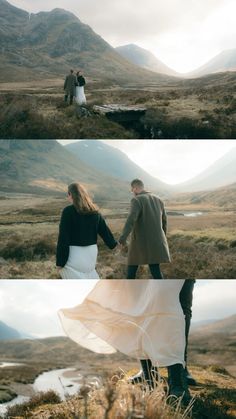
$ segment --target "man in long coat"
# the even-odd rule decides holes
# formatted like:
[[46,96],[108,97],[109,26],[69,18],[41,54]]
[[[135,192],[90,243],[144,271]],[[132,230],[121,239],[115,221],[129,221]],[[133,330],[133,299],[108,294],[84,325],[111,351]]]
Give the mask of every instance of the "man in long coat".
[[64,99],[67,104],[68,99],[68,95],[70,98],[70,105],[72,105],[76,90],[76,83],[77,85],[76,77],[73,70],[70,70],[70,74],[66,76],[66,78],[64,84],[65,97]]
[[126,245],[126,241],[130,233],[132,232],[128,253],[128,268],[127,279],[135,279],[137,271],[139,265],[144,265],[148,264],[151,272],[154,279],[162,279],[163,277],[160,268],[160,263],[165,263],[170,262],[170,255],[166,236],[167,226],[167,218],[163,202],[155,195],[145,190],[143,182],[139,179],[136,179],[131,182],[131,186],[134,197],[131,201],[131,209],[119,241],[120,245]]

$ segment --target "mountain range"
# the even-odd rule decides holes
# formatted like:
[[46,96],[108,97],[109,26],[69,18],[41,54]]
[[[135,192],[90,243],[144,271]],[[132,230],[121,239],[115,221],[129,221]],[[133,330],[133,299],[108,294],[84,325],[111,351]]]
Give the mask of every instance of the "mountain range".
[[55,76],[63,77],[71,67],[75,69],[82,69],[88,77],[100,82],[121,83],[170,84],[186,77],[199,77],[209,74],[236,70],[236,49],[223,51],[204,65],[192,72],[183,75],[176,72],[170,68],[150,52],[134,44],[125,45],[114,48],[110,45],[89,26],[85,24],[74,14],[63,9],[57,8],[48,12],[30,13],[14,6],[5,0],[0,0],[0,49],[1,53],[0,68],[0,81],[12,80],[23,81],[35,80]]
[[236,49],[224,50],[201,66],[193,71],[186,73],[179,73],[170,68],[161,61],[153,54],[149,51],[142,48],[137,45],[133,44],[129,44],[127,45],[120,46],[115,49],[121,54],[121,55],[132,63],[152,71],[182,78],[198,78],[202,77],[206,75],[224,72],[236,71]]
[[169,75],[174,76],[182,76],[166,65],[153,54],[149,51],[138,46],[134,44],[129,44],[117,47],[116,46],[116,51],[132,63],[137,65],[148,70],[155,72]]
[[6,324],[4,322],[0,321],[0,340],[6,340],[21,339],[22,337],[20,333],[15,329],[11,327],[10,327]]
[[187,182],[176,185],[169,185],[152,176],[133,162],[124,152],[99,140],[88,140],[80,141],[63,146],[55,140],[0,140],[0,170],[1,190],[13,192],[57,194],[65,193],[68,184],[76,180],[82,182],[96,198],[108,200],[116,193],[116,200],[130,200],[130,181],[136,177],[142,178],[147,188],[163,197],[170,198],[175,194],[175,199],[182,202],[203,203],[215,202],[219,206],[224,206],[229,202],[234,202],[236,193],[236,147],[224,155],[201,174]]
[[124,58],[102,38],[73,14],[62,9],[57,8],[49,12],[30,13],[13,6],[5,0],[0,0],[0,18],[1,22],[0,33],[0,49],[1,53],[0,72],[1,76],[0,81],[11,80],[34,80],[57,75],[61,77],[68,73],[70,68],[81,69],[85,71],[86,76],[99,80],[114,82],[139,81],[152,81],[157,83],[168,80],[168,77],[140,68]]
[[186,75],[189,77],[201,77],[210,74],[229,71],[236,71],[236,48],[234,49],[225,50],[220,53],[207,62],[202,66],[191,72]]
[[104,173],[109,176],[117,178],[130,183],[131,180],[135,178],[141,178],[144,182],[147,188],[151,188],[164,194],[168,189],[168,185],[154,177],[150,175],[140,167],[130,160],[126,154],[115,147],[113,147],[101,141],[93,140],[84,140],[68,144],[65,148],[81,159],[85,163],[97,170]]
[[193,178],[176,186],[175,189],[182,192],[205,191],[212,190],[232,184],[236,182],[236,146],[228,152],[217,160],[201,173]]
[[79,158],[74,156],[55,140],[0,140],[0,168],[1,190],[14,192],[37,193],[65,193],[68,184],[74,181],[81,181],[94,196],[100,199],[107,198],[115,189],[119,199],[127,199],[129,192],[128,186],[123,182],[116,179],[112,179],[108,176],[83,163]]
[[194,332],[202,335],[219,334],[228,334],[235,335],[236,333],[236,314],[222,319],[206,322],[205,324],[195,328]]

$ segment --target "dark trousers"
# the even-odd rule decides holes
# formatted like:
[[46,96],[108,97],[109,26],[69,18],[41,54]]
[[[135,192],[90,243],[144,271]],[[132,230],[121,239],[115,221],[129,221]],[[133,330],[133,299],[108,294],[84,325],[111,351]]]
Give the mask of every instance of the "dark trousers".
[[187,362],[188,339],[190,329],[192,314],[193,292],[195,281],[196,280],[192,280],[188,279],[190,280],[185,280],[185,282],[181,290],[179,298],[180,299],[181,307],[182,307],[185,318],[185,334],[186,338],[185,355],[185,361]]
[[[153,279],[164,279],[164,278],[160,269],[160,265],[158,264],[150,264],[149,267],[151,273],[153,277]],[[137,265],[128,265],[127,275],[127,279],[134,279],[136,278],[136,274],[139,266]]]
[[67,104],[68,99],[68,95],[70,97],[70,101],[69,102],[71,106],[73,102],[73,97],[75,96],[71,95],[65,94],[64,100]]
[[[180,302],[185,318],[185,335],[186,339],[185,350],[184,358],[187,366],[187,360],[188,340],[192,315],[192,310],[193,292],[195,281],[196,280],[192,280],[188,279],[190,280],[185,280],[184,284],[181,290],[179,297]],[[145,368],[149,371],[144,373],[147,375],[148,373],[150,376],[150,369],[152,365],[150,360],[141,360],[141,363],[143,371],[145,371]]]

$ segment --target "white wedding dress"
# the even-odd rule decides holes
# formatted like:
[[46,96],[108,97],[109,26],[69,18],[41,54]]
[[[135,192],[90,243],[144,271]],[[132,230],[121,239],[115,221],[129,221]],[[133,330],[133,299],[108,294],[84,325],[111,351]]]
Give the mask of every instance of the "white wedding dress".
[[60,275],[62,279],[99,279],[98,273],[96,272],[96,268],[98,249],[97,245],[83,246],[70,246],[69,251],[69,255],[68,260],[66,264],[60,271]]
[[61,309],[59,315],[65,333],[73,340],[82,346],[97,353],[111,354],[117,351],[138,359],[151,359],[154,366],[168,366],[178,363],[184,364],[185,334],[185,322],[183,312],[179,300],[179,294],[185,280],[138,280],[134,281],[124,280],[99,280],[81,304],[73,308]]
[[86,97],[84,91],[84,86],[76,86],[76,93],[75,100],[77,104],[82,105],[82,104],[86,104]]

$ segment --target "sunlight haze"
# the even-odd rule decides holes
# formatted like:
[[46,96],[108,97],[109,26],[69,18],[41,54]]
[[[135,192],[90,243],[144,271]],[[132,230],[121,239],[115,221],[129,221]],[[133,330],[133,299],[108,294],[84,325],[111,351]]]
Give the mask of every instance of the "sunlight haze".
[[[102,140],[106,143],[123,151],[131,160],[144,169],[148,173],[164,182],[171,184],[177,184],[183,182],[192,178],[204,170],[225,154],[236,146],[236,140],[185,140]],[[65,145],[78,140],[58,140],[61,144]]]
[[114,47],[131,43],[136,44],[152,52],[159,59],[176,71],[185,73],[194,70],[222,51],[229,49],[236,48],[236,27],[235,23],[236,5],[235,0],[202,0],[198,1],[180,0],[168,0],[164,2],[152,0],[143,1],[131,0],[78,0],[49,0],[10,0],[11,4],[30,12],[49,11],[55,8],[62,8],[72,12],[85,23],[91,26],[93,30],[101,36]]

